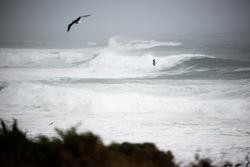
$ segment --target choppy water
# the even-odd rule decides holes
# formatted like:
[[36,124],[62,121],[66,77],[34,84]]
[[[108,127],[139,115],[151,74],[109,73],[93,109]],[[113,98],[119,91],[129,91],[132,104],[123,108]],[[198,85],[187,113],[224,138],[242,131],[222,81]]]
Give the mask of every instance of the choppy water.
[[[192,158],[196,152],[218,159],[243,160],[250,149],[250,62],[245,59],[238,58],[242,52],[243,57],[250,55],[249,47],[244,47],[236,49],[235,45],[229,46],[224,49],[225,45],[219,45],[215,47],[206,47],[208,43],[200,43],[191,48],[189,42],[171,41],[155,41],[131,40],[115,37],[110,39],[106,46],[98,46],[80,49],[0,49],[0,117],[10,122],[13,118],[18,119],[20,126],[31,135],[40,134],[54,135],[54,127],[67,128],[81,122],[80,130],[90,130],[98,134],[108,143],[112,141],[153,142],[163,150],[171,149],[180,160]],[[152,65],[152,59],[156,59],[156,66]],[[228,53],[228,48],[233,51]],[[51,126],[50,122],[55,122]]]

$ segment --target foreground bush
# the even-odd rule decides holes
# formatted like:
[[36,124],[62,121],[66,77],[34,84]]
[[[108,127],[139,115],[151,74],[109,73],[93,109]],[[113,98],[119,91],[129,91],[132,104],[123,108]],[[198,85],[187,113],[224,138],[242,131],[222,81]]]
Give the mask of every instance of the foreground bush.
[[[59,137],[53,138],[49,138],[45,136],[39,136],[36,140],[28,138],[25,133],[18,129],[16,121],[13,123],[12,127],[7,127],[5,123],[1,120],[0,137],[0,166],[3,167],[17,166],[22,167],[43,167],[48,166],[59,167],[78,167],[82,166],[87,167],[175,167],[180,166],[174,162],[174,157],[170,151],[165,152],[158,150],[154,144],[149,143],[137,144],[125,143],[119,144],[115,143],[107,146],[104,145],[99,137],[89,132],[77,134],[75,127],[66,131],[56,130]],[[190,166],[195,167],[211,167],[212,163],[207,159],[201,159],[194,163],[190,163]],[[229,162],[226,166],[233,166]]]

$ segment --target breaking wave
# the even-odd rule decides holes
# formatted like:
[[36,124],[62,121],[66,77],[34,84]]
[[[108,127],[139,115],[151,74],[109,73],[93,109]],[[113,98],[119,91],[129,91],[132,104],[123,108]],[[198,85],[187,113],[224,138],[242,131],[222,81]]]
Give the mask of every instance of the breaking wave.
[[68,67],[73,66],[86,61],[94,57],[96,53],[95,50],[89,49],[66,50],[62,49],[8,49],[1,49],[0,52],[0,67],[3,68],[23,68],[27,67],[28,68],[32,67],[39,68],[46,68],[48,67],[53,68]]
[[[229,155],[233,157],[239,153],[244,154],[249,151],[249,130],[250,104],[250,62],[218,58],[213,55],[217,50],[210,52],[202,52],[206,45],[201,48],[196,44],[197,51],[189,52],[190,47],[184,43],[137,40],[131,40],[115,37],[110,39],[106,46],[89,42],[89,48],[81,49],[0,49],[0,117],[5,120],[17,118],[23,126],[34,134],[39,133],[50,134],[54,127],[48,124],[53,121],[56,126],[63,128],[73,127],[79,121],[84,123],[84,128],[97,132],[107,140],[139,142],[137,140],[150,140],[163,148],[169,148],[176,151],[185,156],[190,153],[194,154],[199,149],[209,150],[216,147],[214,155]],[[156,59],[156,66],[152,65],[152,59]]]
[[[201,77],[205,75],[218,78],[222,76],[233,77],[250,78],[249,70],[250,66],[249,62],[244,62],[236,60],[220,59],[210,55],[194,54],[184,53],[186,54],[166,55],[159,55],[150,49],[158,46],[165,47],[175,47],[183,44],[176,42],[167,42],[135,40],[127,40],[117,37],[113,37],[109,41],[107,46],[73,50],[67,49],[1,49],[0,56],[0,68],[31,68],[74,68],[81,69],[83,73],[104,74],[109,77],[119,74],[120,77],[126,77],[126,74],[138,74],[140,76],[158,77],[162,78],[195,77]],[[156,66],[152,66],[152,60],[156,58]]]
[[144,40],[126,40],[122,38],[118,37],[113,37],[109,39],[109,41],[108,46],[114,50],[136,50],[147,49],[159,46],[179,46],[182,44],[178,42],[162,42],[151,40],[148,41]]

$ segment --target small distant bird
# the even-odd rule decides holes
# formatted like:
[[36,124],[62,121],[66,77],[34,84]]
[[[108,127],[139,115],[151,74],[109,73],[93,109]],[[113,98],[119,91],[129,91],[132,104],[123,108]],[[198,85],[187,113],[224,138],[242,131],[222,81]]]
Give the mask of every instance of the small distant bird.
[[153,60],[153,64],[155,67],[156,63],[155,59],[153,59]]
[[82,15],[84,16],[79,16],[78,18],[74,20],[69,24],[67,28],[67,32],[69,32],[72,26],[72,25],[81,23],[80,19],[81,21],[81,18],[86,17],[92,16],[90,15]]
[[54,122],[50,122],[49,125],[55,124],[54,123]]

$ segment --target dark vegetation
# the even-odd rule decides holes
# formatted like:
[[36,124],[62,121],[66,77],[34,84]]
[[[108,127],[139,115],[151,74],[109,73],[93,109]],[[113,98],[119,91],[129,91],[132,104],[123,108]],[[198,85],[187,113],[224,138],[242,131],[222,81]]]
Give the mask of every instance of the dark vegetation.
[[[123,143],[120,144],[114,143],[110,145],[104,145],[99,137],[89,132],[87,133],[77,133],[75,128],[72,128],[66,131],[62,131],[57,129],[58,137],[53,138],[49,138],[45,136],[40,136],[33,139],[28,138],[25,133],[18,129],[17,123],[15,120],[11,128],[2,121],[1,120],[0,135],[0,167],[40,167],[50,166],[57,167],[57,166],[64,167],[77,167],[81,166],[86,167],[176,167],[180,166],[174,161],[174,157],[170,151],[165,152],[158,150],[154,144],[148,143],[139,144]],[[196,161],[189,164],[190,167],[213,167],[212,162],[208,159],[201,159],[197,158]],[[224,166],[237,166],[229,163],[224,163]]]

